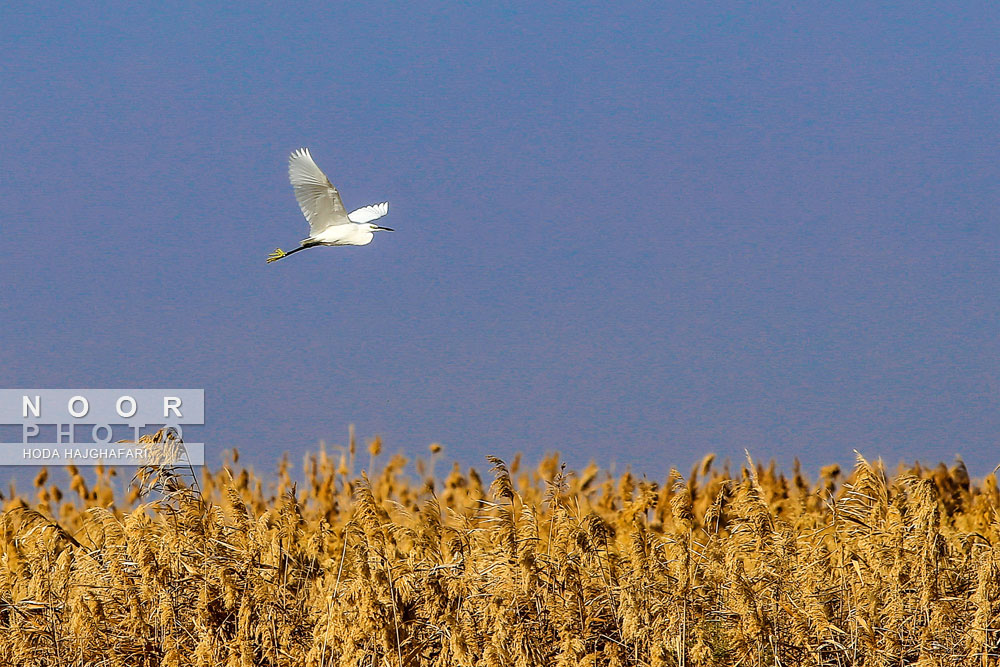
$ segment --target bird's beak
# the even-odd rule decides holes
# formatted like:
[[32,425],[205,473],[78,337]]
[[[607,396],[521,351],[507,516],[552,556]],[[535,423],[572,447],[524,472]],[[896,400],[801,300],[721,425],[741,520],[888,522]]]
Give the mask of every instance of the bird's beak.
[[375,226],[374,229],[380,231],[390,231],[391,233],[395,229],[378,226]]

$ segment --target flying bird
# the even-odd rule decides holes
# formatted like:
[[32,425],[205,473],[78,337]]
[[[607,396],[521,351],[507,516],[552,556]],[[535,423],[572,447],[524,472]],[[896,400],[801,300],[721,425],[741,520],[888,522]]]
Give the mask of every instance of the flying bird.
[[372,223],[388,213],[388,201],[371,205],[347,213],[338,191],[316,164],[307,148],[301,148],[291,153],[289,160],[289,178],[301,210],[310,226],[310,235],[301,241],[299,247],[287,252],[278,247],[267,259],[267,263],[276,261],[301,250],[317,246],[365,245],[371,242],[375,231],[395,231],[378,225]]

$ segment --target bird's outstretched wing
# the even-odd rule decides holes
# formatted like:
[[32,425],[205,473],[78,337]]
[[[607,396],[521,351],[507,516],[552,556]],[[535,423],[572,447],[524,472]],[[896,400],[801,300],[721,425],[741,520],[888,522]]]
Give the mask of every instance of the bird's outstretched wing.
[[380,218],[386,215],[388,211],[388,202],[384,202],[360,208],[348,214],[350,221],[356,223],[366,223]]
[[312,237],[332,226],[346,224],[350,221],[337,190],[315,163],[307,148],[300,148],[291,154],[289,160],[289,177],[297,200],[304,216],[310,224],[310,230]]

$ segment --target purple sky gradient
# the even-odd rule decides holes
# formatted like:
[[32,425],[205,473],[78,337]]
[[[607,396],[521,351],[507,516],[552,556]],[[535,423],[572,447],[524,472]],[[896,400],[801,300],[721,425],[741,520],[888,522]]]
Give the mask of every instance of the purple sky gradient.
[[[445,444],[445,457],[486,468],[483,456],[558,450],[575,466],[593,460],[657,477],[713,451],[725,458],[801,459],[810,473],[827,462],[851,463],[854,449],[889,462],[965,459],[974,475],[986,475],[1000,460],[1000,54],[1000,11],[993,3],[911,4],[888,10],[855,3],[792,3],[763,11],[753,3],[720,3],[719,9],[577,3],[368,4],[136,6],[71,3],[0,8],[0,323],[0,383],[6,387],[204,387],[207,452],[237,447],[259,468],[271,470],[283,449],[296,461],[319,442],[344,443],[351,422],[362,439],[381,434],[387,450],[422,456],[431,441]],[[273,247],[292,248],[308,233],[287,180],[287,153],[307,145],[351,208],[388,199],[393,229],[364,248],[320,248],[265,266]]]

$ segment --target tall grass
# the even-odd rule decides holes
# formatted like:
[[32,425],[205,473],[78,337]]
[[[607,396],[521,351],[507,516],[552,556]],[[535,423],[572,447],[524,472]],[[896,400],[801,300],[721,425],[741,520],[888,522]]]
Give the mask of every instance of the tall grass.
[[492,458],[491,482],[455,466],[442,479],[432,476],[438,447],[415,481],[405,476],[402,457],[377,467],[379,443],[371,443],[368,474],[356,475],[354,442],[337,456],[320,452],[307,459],[304,484],[296,487],[285,465],[271,486],[236,464],[199,474],[167,467],[144,469],[126,497],[114,497],[111,470],[101,469],[93,486],[73,469],[68,496],[40,475],[36,499],[6,498],[0,528],[0,665],[224,665],[228,666],[607,665],[994,665],[1000,657],[1000,494],[994,476],[973,485],[963,466],[906,469],[889,476],[881,465],[860,457],[849,476],[830,465],[815,482],[750,462],[726,470],[707,457],[685,477],[675,471],[657,482],[626,473],[616,479],[592,466],[572,473],[551,456],[533,470]]

